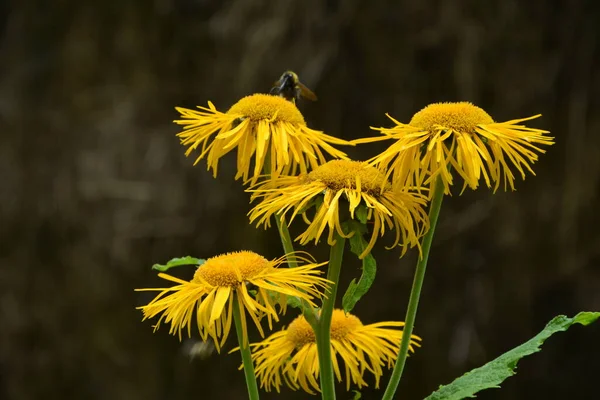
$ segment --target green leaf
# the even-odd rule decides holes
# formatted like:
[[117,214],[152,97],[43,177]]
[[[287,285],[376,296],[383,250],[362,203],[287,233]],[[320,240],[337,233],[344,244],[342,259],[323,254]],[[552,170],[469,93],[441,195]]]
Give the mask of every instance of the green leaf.
[[361,392],[360,392],[357,390],[353,390],[354,395],[352,400],[360,400],[362,397]]
[[[350,283],[343,297],[342,302],[343,309],[346,313],[351,312],[356,304],[368,291],[374,282],[377,268],[375,258],[369,253],[362,261],[362,273],[358,282],[354,278]],[[350,229],[354,230],[354,235],[349,239],[351,251],[358,256],[361,254],[368,245],[368,242],[363,238],[364,226],[353,221],[348,222]]]
[[360,204],[355,210],[355,214],[357,218],[362,224],[366,224],[367,223],[368,213],[368,209],[364,204]]
[[165,265],[159,264],[153,264],[152,269],[162,272],[164,272],[172,268],[185,265],[193,265],[200,266],[207,260],[195,258],[190,256],[185,257],[177,258],[170,259]]
[[301,301],[298,297],[292,296],[288,296],[287,299],[287,305],[288,305],[294,308],[299,308],[297,309],[303,310],[303,305]]
[[[319,208],[318,207],[323,201],[322,196],[318,196],[318,197],[312,199],[305,204],[302,208],[297,211],[297,214],[300,215],[305,213],[313,207]],[[320,204],[318,200],[318,199],[320,199]]]
[[501,383],[507,378],[515,374],[514,370],[517,366],[517,362],[522,358],[541,350],[541,346],[545,340],[555,333],[567,330],[572,325],[578,323],[584,326],[590,324],[600,318],[600,312],[581,312],[573,318],[569,318],[565,316],[557,316],[548,323],[544,330],[527,342],[511,350],[492,361],[467,373],[450,384],[445,386],[441,386],[438,390],[425,399],[428,400],[456,400],[474,396],[479,391],[490,388],[499,388]]
[[[287,305],[302,310],[304,309],[302,302],[298,297],[285,295],[271,290],[265,290],[270,299],[272,303],[279,303],[283,296]],[[254,296],[256,296],[257,291],[253,291],[255,292]]]

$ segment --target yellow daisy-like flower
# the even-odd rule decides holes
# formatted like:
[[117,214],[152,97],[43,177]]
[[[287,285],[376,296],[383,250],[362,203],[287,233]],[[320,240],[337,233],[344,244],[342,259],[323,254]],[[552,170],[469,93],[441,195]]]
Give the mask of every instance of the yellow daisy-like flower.
[[[323,272],[316,269],[326,263],[316,264],[311,260],[295,253],[270,261],[252,251],[241,251],[221,255],[208,259],[198,267],[190,282],[162,273],[159,276],[178,285],[167,288],[137,289],[139,291],[154,291],[161,292],[148,304],[137,309],[142,309],[145,320],[162,314],[154,329],[158,329],[162,320],[171,324],[170,334],[178,334],[181,341],[182,331],[187,328],[187,335],[191,336],[193,313],[196,312],[196,321],[201,338],[205,341],[210,335],[219,351],[225,342],[231,327],[233,302],[237,302],[240,310],[244,341],[247,344],[246,312],[253,321],[263,338],[264,333],[260,323],[262,317],[267,316],[270,329],[273,320],[278,321],[278,314],[274,306],[279,305],[281,315],[286,312],[286,296],[294,296],[314,306],[312,299],[322,297],[319,289],[327,286],[328,281],[318,276]],[[308,263],[294,268],[277,268],[282,264],[293,261]]]
[[[333,367],[336,378],[340,383],[342,379],[339,357],[343,363],[347,390],[353,384],[359,387],[368,386],[363,377],[366,370],[375,376],[375,387],[378,388],[380,379],[383,374],[383,365],[392,368],[396,360],[403,332],[400,328],[404,326],[404,322],[383,322],[365,325],[356,316],[337,309],[333,311],[331,330],[331,346]],[[320,390],[318,381],[319,373],[319,365],[315,333],[303,316],[299,316],[285,329],[273,334],[262,342],[250,345],[253,349],[252,358],[256,366],[255,370],[256,376],[263,388],[269,392],[273,386],[278,393],[283,382],[294,390],[301,388],[305,391],[312,394]],[[419,345],[420,338],[412,334],[409,350],[414,352],[414,347]]]
[[268,170],[274,177],[281,174],[296,174],[298,169],[302,173],[306,172],[308,166],[315,167],[326,162],[322,150],[335,158],[347,158],[345,153],[332,147],[331,144],[342,145],[350,145],[351,143],[308,128],[302,115],[295,105],[281,97],[263,94],[255,94],[243,98],[235,104],[225,113],[218,111],[212,103],[208,103],[208,108],[199,106],[200,111],[176,107],[183,119],[174,121],[185,128],[179,135],[182,144],[189,147],[186,152],[186,157],[200,146],[200,153],[195,164],[202,158],[207,157],[208,169],[212,169],[216,178],[219,159],[232,150],[238,147],[236,180],[242,177],[246,182],[250,173],[250,162],[254,157],[254,168],[250,182],[254,183],[263,172],[263,167],[269,159]]
[[[340,223],[349,218],[355,219],[355,213],[359,212],[359,205],[367,212],[363,219],[373,223],[372,234],[367,247],[359,258],[363,258],[371,251],[379,235],[383,236],[387,225],[389,229],[395,229],[396,237],[392,246],[403,245],[403,255],[408,246],[419,245],[419,237],[428,229],[428,218],[424,209],[426,197],[402,187],[393,187],[382,172],[363,162],[344,160],[333,160],[316,168],[309,173],[295,177],[281,177],[264,183],[252,191],[252,200],[262,199],[249,213],[251,223],[257,220],[257,225],[263,224],[269,227],[271,215],[279,215],[283,223],[287,211],[294,210],[290,222],[300,213],[308,226],[307,230],[295,239],[303,245],[314,239],[317,243],[327,226],[329,228],[328,241],[330,245],[334,244],[334,231],[345,238],[351,235],[344,232]],[[316,211],[312,221],[306,214],[307,209],[314,205]]]
[[520,123],[539,117],[540,115],[503,122],[496,122],[482,109],[468,102],[438,103],[429,105],[414,115],[407,126],[388,116],[396,125],[392,128],[372,128],[381,132],[385,136],[355,140],[355,144],[390,139],[396,140],[389,148],[379,155],[368,161],[372,164],[388,170],[388,174],[393,174],[393,180],[416,186],[430,185],[439,175],[445,187],[445,193],[449,194],[453,179],[452,169],[456,171],[464,180],[463,192],[467,186],[473,189],[477,189],[481,176],[490,189],[494,183],[495,192],[503,180],[505,191],[509,185],[513,191],[515,177],[508,164],[516,168],[525,180],[525,169],[535,175],[530,165],[539,159],[536,152],[545,153],[538,145],[550,145],[554,143],[553,138],[546,135],[548,131],[526,127]]

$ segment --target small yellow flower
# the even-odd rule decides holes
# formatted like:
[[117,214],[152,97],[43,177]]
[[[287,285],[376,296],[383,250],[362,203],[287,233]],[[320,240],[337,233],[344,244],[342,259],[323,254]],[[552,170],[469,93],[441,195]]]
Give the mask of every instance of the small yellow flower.
[[[378,235],[383,236],[387,225],[389,229],[395,229],[396,237],[392,247],[399,245],[403,246],[403,255],[408,246],[419,245],[419,237],[428,229],[428,219],[424,209],[426,198],[405,188],[392,186],[381,172],[363,162],[344,160],[333,160],[316,168],[310,173],[296,177],[281,177],[264,183],[252,191],[252,200],[262,199],[249,213],[251,223],[257,220],[257,225],[263,224],[269,227],[271,215],[279,215],[283,223],[287,211],[294,210],[289,223],[300,213],[309,227],[296,239],[303,245],[314,239],[317,243],[327,226],[329,229],[328,244],[334,245],[334,231],[345,238],[350,236],[342,230],[341,223],[347,218],[358,219],[355,215],[359,206],[365,207],[367,221],[373,223],[372,233],[368,246],[359,258],[364,258],[375,245]],[[305,214],[310,205],[316,206],[315,214],[312,220]]]
[[[317,276],[323,273],[316,268],[326,263],[317,264],[297,253],[271,261],[251,251],[241,251],[220,255],[206,260],[196,271],[191,281],[187,281],[162,273],[159,276],[178,285],[168,288],[136,289],[140,291],[152,291],[161,292],[148,304],[137,309],[143,310],[144,320],[163,314],[155,326],[157,330],[163,320],[171,324],[170,334],[178,334],[181,341],[182,331],[187,328],[187,334],[191,337],[192,322],[194,311],[196,312],[196,321],[201,338],[205,341],[210,335],[219,351],[226,340],[231,326],[233,301],[238,303],[241,314],[244,342],[247,344],[246,311],[254,322],[262,337],[264,333],[260,323],[262,317],[267,316],[270,329],[273,320],[278,321],[278,314],[274,306],[279,305],[281,315],[286,312],[286,296],[295,296],[314,306],[312,299],[322,297],[318,289],[327,287],[328,280]],[[308,264],[292,268],[276,268],[291,260]],[[251,293],[252,288],[256,293]]]
[[453,169],[464,179],[463,191],[467,186],[473,189],[477,189],[481,176],[490,189],[494,183],[495,192],[503,181],[505,190],[509,186],[513,191],[515,177],[509,166],[513,165],[525,180],[525,169],[535,175],[530,165],[539,159],[536,152],[545,153],[538,145],[550,145],[554,143],[553,138],[545,135],[550,132],[520,125],[521,122],[536,118],[540,115],[503,122],[496,122],[482,109],[468,102],[431,104],[415,114],[407,126],[388,116],[396,125],[392,128],[372,128],[381,132],[385,136],[355,140],[354,144],[390,139],[396,140],[389,148],[379,155],[368,161],[372,164],[388,170],[388,174],[393,174],[393,180],[416,186],[429,185],[439,176],[444,184],[446,194],[450,193],[450,187],[453,183]]
[[346,154],[330,145],[350,145],[347,141],[330,136],[318,131],[308,128],[302,115],[295,105],[281,97],[263,94],[256,94],[242,98],[225,113],[219,112],[210,101],[207,108],[199,106],[200,111],[176,107],[183,119],[174,121],[185,128],[179,135],[182,145],[188,146],[186,156],[201,146],[199,155],[196,160],[195,164],[202,158],[207,157],[208,169],[212,169],[216,178],[219,159],[232,150],[237,147],[237,171],[236,179],[242,178],[246,182],[250,174],[251,162],[254,157],[254,167],[251,177],[252,184],[261,175],[265,164],[273,176],[284,174],[296,174],[298,170],[302,173],[306,172],[308,166],[315,167],[326,161],[322,150],[335,158],[346,158]]
[[[364,378],[365,370],[375,375],[375,387],[378,388],[380,379],[383,374],[383,366],[392,367],[396,360],[403,333],[399,328],[404,326],[404,322],[383,322],[365,325],[355,316],[338,309],[333,311],[331,330],[331,348],[334,373],[338,381],[342,381],[339,356],[343,362],[347,391],[353,384],[359,387],[368,386]],[[318,381],[319,373],[319,365],[316,341],[314,332],[303,316],[299,316],[287,328],[273,334],[262,342],[250,345],[253,349],[252,357],[256,366],[255,370],[256,376],[263,388],[269,392],[273,386],[278,393],[283,382],[294,390],[301,388],[305,391],[312,394],[320,390]],[[412,334],[409,350],[414,352],[414,346],[419,346],[420,338]]]

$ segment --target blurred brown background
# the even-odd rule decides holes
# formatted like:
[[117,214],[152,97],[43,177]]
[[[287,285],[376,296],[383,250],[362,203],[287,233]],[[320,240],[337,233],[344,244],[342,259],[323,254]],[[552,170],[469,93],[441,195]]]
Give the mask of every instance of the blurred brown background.
[[[162,331],[155,334],[134,308],[149,299],[132,289],[162,285],[149,266],[178,255],[207,257],[230,250],[251,249],[273,258],[282,252],[275,231],[256,230],[247,224],[248,199],[240,182],[233,182],[235,157],[225,158],[217,181],[205,169],[205,162],[194,168],[177,141],[174,106],[191,107],[213,101],[222,111],[246,93],[265,92],[284,70],[293,68],[318,95],[319,102],[299,104],[310,126],[347,139],[376,134],[368,126],[389,126],[386,111],[404,121],[430,102],[468,100],[478,104],[499,121],[543,113],[531,126],[552,130],[557,142],[535,166],[537,176],[518,183],[517,193],[470,192],[445,199],[415,331],[424,338],[424,346],[409,360],[398,398],[422,399],[437,387],[534,336],[552,316],[600,309],[600,242],[598,210],[600,169],[600,4],[596,1],[438,0],[424,1],[176,0],[81,2],[71,1],[13,0],[0,3],[0,399],[244,399],[245,388],[237,354],[214,356],[206,361],[189,361],[177,339]],[[497,390],[480,393],[480,399],[592,398],[600,371],[600,324],[586,328],[575,327],[550,339],[542,352],[521,362],[516,375]],[[365,323],[403,318],[415,260],[413,253],[398,262],[398,252],[383,251],[383,240],[376,251],[380,269],[374,288],[355,310]],[[373,145],[349,150],[353,157],[364,160],[384,148]],[[359,264],[348,257],[343,282],[357,275]],[[310,396],[285,390],[279,398],[302,399]],[[320,247],[314,253],[324,261],[326,248]],[[363,399],[379,398],[366,389]],[[341,390],[340,400],[352,396]],[[191,271],[176,271],[189,278]]]

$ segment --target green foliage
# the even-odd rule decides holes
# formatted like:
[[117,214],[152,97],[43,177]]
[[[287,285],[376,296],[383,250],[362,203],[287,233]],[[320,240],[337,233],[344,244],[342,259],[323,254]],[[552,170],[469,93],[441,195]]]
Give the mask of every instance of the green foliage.
[[558,316],[551,320],[544,329],[537,335],[525,343],[511,350],[492,361],[467,373],[450,384],[445,386],[441,386],[438,390],[426,398],[426,400],[456,400],[474,396],[479,391],[490,388],[499,388],[501,383],[507,378],[515,374],[514,370],[517,366],[517,362],[522,358],[541,350],[541,346],[545,340],[555,333],[567,330],[572,325],[578,323],[585,326],[597,320],[600,316],[600,312],[581,312],[573,318],[569,318],[565,316]]
[[356,217],[362,224],[366,225],[368,216],[368,208],[363,204],[361,204],[356,208],[355,213]]
[[357,390],[353,390],[354,395],[352,399],[353,400],[360,400],[362,397],[362,393]]
[[189,265],[201,266],[206,260],[202,259],[196,258],[189,256],[178,258],[174,258],[170,260],[164,265],[160,264],[153,264],[152,269],[162,272],[164,272],[172,268],[180,266]]
[[[368,291],[372,285],[375,279],[377,268],[376,261],[372,254],[368,254],[362,261],[362,273],[358,283],[355,278],[351,281],[342,300],[342,305],[345,312],[351,312],[355,305]],[[368,245],[368,242],[364,239],[363,234],[366,230],[365,226],[354,221],[348,221],[348,227],[354,231],[354,235],[349,239],[351,251],[358,256],[361,254]],[[359,207],[357,210],[357,217],[358,213]]]
[[[305,213],[309,210],[314,207],[318,210],[319,206],[323,203],[323,196],[317,196],[309,201],[302,207],[298,210],[298,215],[304,214]],[[277,213],[276,218],[280,218],[282,216],[278,214]]]
[[304,307],[301,300],[298,298],[294,296],[287,296],[287,305],[288,305],[294,308],[297,308],[303,311]]

